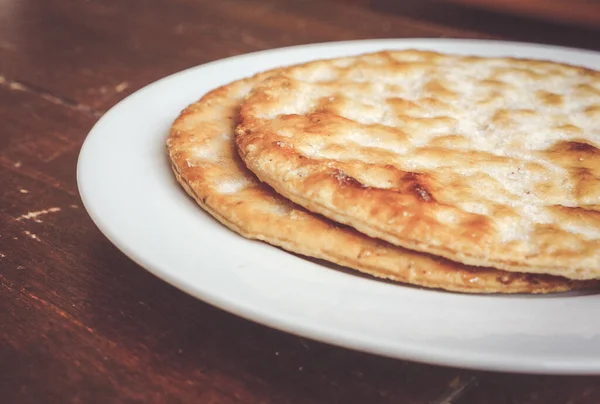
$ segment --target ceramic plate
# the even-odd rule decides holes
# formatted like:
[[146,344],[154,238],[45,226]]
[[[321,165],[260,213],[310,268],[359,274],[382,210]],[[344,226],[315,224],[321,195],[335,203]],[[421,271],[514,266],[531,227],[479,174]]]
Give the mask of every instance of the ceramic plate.
[[500,296],[466,295],[421,289],[380,281],[319,265],[260,242],[247,240],[226,229],[198,207],[177,184],[171,172],[166,154],[165,142],[170,126],[181,110],[213,88],[269,68],[306,61],[387,49],[420,48],[452,53],[549,59],[600,69],[600,54],[588,51],[528,44],[467,40],[414,39],[361,41],[320,44],[273,50],[235,57],[192,68],[165,78],[142,89],[122,101],[102,117],[86,138],[78,163],[78,184],[86,209],[102,232],[130,258],[167,282],[202,300],[243,317],[281,330],[341,346],[392,357],[430,363],[491,370],[544,373],[600,373],[600,294],[560,294],[548,296]]

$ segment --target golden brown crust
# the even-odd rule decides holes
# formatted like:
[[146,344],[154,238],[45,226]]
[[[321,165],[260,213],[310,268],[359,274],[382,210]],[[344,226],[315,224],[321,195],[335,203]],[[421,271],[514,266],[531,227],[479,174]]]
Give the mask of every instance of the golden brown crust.
[[299,254],[323,259],[376,276],[416,285],[469,293],[547,293],[594,287],[597,283],[575,282],[559,277],[518,274],[484,268],[472,268],[440,258],[405,250],[366,236],[313,214],[289,202],[258,181],[244,166],[236,152],[233,135],[239,107],[254,85],[264,79],[266,75],[260,75],[255,78],[239,81],[215,90],[184,110],[172,126],[167,145],[172,167],[178,181],[199,205],[227,227],[248,238],[261,240]]
[[250,170],[281,194],[301,206],[396,245],[441,256],[471,265],[490,266],[513,271],[559,275],[575,279],[600,278],[600,118],[600,72],[551,62],[500,58],[465,57],[418,51],[392,51],[326,61],[285,69],[259,86],[243,106],[236,139],[241,156]]

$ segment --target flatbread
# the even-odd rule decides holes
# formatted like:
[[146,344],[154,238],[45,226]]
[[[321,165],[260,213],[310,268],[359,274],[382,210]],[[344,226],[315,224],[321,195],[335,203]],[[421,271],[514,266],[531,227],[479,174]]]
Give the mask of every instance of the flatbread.
[[444,259],[399,248],[363,235],[350,228],[340,226],[291,203],[257,180],[241,161],[235,150],[234,135],[240,104],[256,83],[266,76],[260,75],[255,78],[239,81],[215,90],[184,110],[174,123],[167,141],[169,155],[176,178],[186,191],[205,210],[226,226],[245,237],[264,241],[292,252],[322,259],[376,276],[416,285],[462,292],[483,293],[546,293],[591,287],[597,284],[572,281],[560,277],[527,275],[482,268],[474,268],[453,263]]
[[307,209],[398,246],[442,256],[468,265],[487,266],[513,271],[559,275],[574,279],[600,278],[600,72],[552,62],[504,58],[467,57],[412,50],[385,52],[318,62],[286,69],[256,88],[241,110],[242,121],[236,134],[239,151],[248,168],[280,194]]

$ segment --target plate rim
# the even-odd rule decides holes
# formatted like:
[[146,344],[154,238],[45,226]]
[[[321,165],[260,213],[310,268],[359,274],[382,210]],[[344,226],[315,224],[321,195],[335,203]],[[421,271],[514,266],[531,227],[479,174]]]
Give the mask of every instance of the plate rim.
[[270,49],[233,56],[190,67],[157,80],[141,88],[123,99],[109,109],[92,127],[85,139],[79,153],[77,163],[77,186],[85,209],[96,226],[108,240],[130,259],[152,274],[182,291],[202,301],[245,319],[292,334],[320,341],[333,345],[378,355],[416,362],[455,367],[517,373],[556,374],[600,374],[600,357],[595,361],[568,363],[549,361],[550,362],[524,364],[522,360],[517,367],[512,357],[469,353],[469,357],[457,358],[456,354],[449,353],[447,349],[437,350],[417,344],[403,342],[404,349],[398,349],[394,352],[361,341],[358,345],[355,338],[333,333],[329,330],[308,327],[271,316],[266,312],[246,307],[191,284],[184,282],[171,272],[164,270],[146,259],[128,246],[98,212],[94,208],[94,202],[87,197],[85,179],[85,166],[92,138],[104,122],[110,119],[114,111],[127,106],[161,83],[172,80],[189,72],[224,63],[229,63],[250,58],[259,58],[286,52],[304,51],[320,47],[364,45],[384,46],[393,45],[397,48],[406,48],[405,44],[429,43],[440,44],[493,45],[540,48],[551,50],[582,53],[598,58],[600,53],[590,50],[561,46],[523,42],[495,40],[440,38],[412,38],[400,39],[378,39],[325,42]]

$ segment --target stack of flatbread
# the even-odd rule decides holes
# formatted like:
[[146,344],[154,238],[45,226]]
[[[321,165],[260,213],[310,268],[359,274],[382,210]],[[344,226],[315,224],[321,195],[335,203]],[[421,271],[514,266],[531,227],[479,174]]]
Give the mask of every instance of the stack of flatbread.
[[509,58],[490,58],[442,54],[415,50],[381,52],[315,62],[272,70],[217,88],[183,111],[173,125],[166,145],[178,183],[212,216],[242,236],[263,241],[300,255],[315,257],[378,277],[423,287],[475,293],[545,293],[598,287],[600,276],[600,72],[558,63]]

